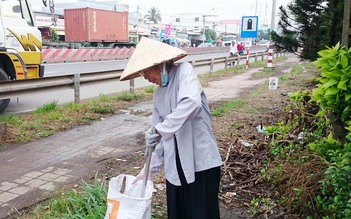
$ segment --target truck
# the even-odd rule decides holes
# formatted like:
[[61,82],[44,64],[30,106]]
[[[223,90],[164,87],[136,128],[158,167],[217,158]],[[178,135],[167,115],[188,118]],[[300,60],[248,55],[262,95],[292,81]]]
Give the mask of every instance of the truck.
[[[0,81],[23,80],[36,78],[40,78],[44,76],[44,68],[41,64],[42,54],[42,38],[41,33],[36,26],[28,0],[2,0],[0,3]],[[10,99],[0,99],[0,113],[4,111],[10,102]]]
[[222,38],[222,46],[232,46],[233,41],[236,45],[237,37],[235,34],[227,34],[229,35],[224,35]]
[[65,37],[65,41],[69,42],[73,45],[77,44],[81,45],[83,44],[88,47],[107,47],[111,48],[122,47],[134,47],[137,45],[133,42],[129,42],[128,21],[128,12],[121,12],[90,8],[76,8],[74,9],[64,9]]

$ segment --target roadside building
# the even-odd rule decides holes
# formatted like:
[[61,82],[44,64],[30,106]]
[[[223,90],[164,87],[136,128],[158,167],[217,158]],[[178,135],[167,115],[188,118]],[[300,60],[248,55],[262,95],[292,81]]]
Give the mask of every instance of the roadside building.
[[236,34],[234,35],[240,36],[241,29],[241,25],[242,21],[240,20],[220,20],[218,23],[218,25],[216,25],[215,30],[217,33],[225,35],[232,34]]

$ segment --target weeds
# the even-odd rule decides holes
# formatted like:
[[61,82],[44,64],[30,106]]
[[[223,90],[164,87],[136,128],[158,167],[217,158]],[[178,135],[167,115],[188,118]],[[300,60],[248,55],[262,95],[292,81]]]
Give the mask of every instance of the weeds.
[[65,193],[58,193],[56,197],[52,199],[46,204],[41,206],[35,210],[29,213],[37,218],[50,219],[54,219],[58,218],[67,219],[81,218],[88,219],[104,218],[106,211],[107,186],[105,181],[99,181],[96,174],[92,186],[83,180],[82,181],[81,189],[77,190],[72,189]]
[[145,87],[144,90],[146,93],[153,94],[156,87],[157,86],[148,86],[150,87]]
[[276,72],[274,70],[266,68],[263,69],[259,72],[254,74],[256,75],[254,76],[264,77],[268,77],[273,76]]
[[117,96],[117,100],[130,101],[134,101],[140,99],[141,99],[142,95],[139,93],[130,93],[125,92],[121,93],[121,94]]
[[52,103],[45,104],[42,106],[38,108],[34,111],[34,113],[41,114],[49,112],[51,112],[57,109],[57,105],[58,106],[56,101],[54,102],[50,102]]
[[8,133],[5,137],[5,142],[10,143],[24,143],[32,141],[35,139],[43,137],[47,137],[58,131],[63,131],[78,125],[88,124],[93,121],[101,119],[102,115],[106,115],[107,116],[113,114],[118,110],[124,108],[129,104],[137,102],[151,97],[150,93],[153,88],[151,88],[144,90],[138,90],[132,94],[126,92],[113,95],[100,95],[98,98],[86,101],[82,103],[70,103],[59,105],[55,102],[48,103],[38,108],[32,113],[13,115],[9,115],[0,117],[0,121],[7,124]]
[[275,205],[274,200],[273,200],[269,198],[253,198],[255,199],[251,200],[251,207],[249,208],[249,212],[254,216],[262,215],[265,217],[263,218],[268,218],[268,215],[272,213],[271,212],[273,208]]
[[232,110],[245,104],[245,101],[241,100],[231,100],[229,101],[224,103],[224,104],[217,108],[212,110],[211,113],[212,116],[220,117],[221,116],[228,111]]

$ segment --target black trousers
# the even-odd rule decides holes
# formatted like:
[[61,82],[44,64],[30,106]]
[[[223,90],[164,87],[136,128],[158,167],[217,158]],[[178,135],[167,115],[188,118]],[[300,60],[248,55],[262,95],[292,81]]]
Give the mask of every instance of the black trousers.
[[217,167],[199,172],[195,172],[195,180],[193,183],[187,184],[181,165],[179,158],[178,148],[176,143],[176,160],[177,168],[181,182],[181,186],[176,186],[167,181],[166,183],[167,193],[167,201],[168,219],[220,219],[218,198],[220,178],[220,167]]

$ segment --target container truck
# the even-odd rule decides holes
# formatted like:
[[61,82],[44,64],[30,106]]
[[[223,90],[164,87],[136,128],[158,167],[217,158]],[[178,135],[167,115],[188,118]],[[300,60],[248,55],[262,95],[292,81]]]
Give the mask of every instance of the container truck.
[[65,9],[64,12],[65,34],[65,41],[71,43],[72,45],[77,44],[84,44],[90,47],[108,47],[112,48],[119,47],[128,47],[135,46],[135,42],[129,42],[128,23],[128,12],[120,12],[89,8],[77,8],[75,9]]
[[[0,3],[0,81],[23,80],[43,77],[44,73],[44,68],[41,64],[42,38],[39,30],[35,25],[32,12],[30,8],[27,0],[2,0]],[[10,102],[10,99],[0,99],[0,113],[4,111]]]

